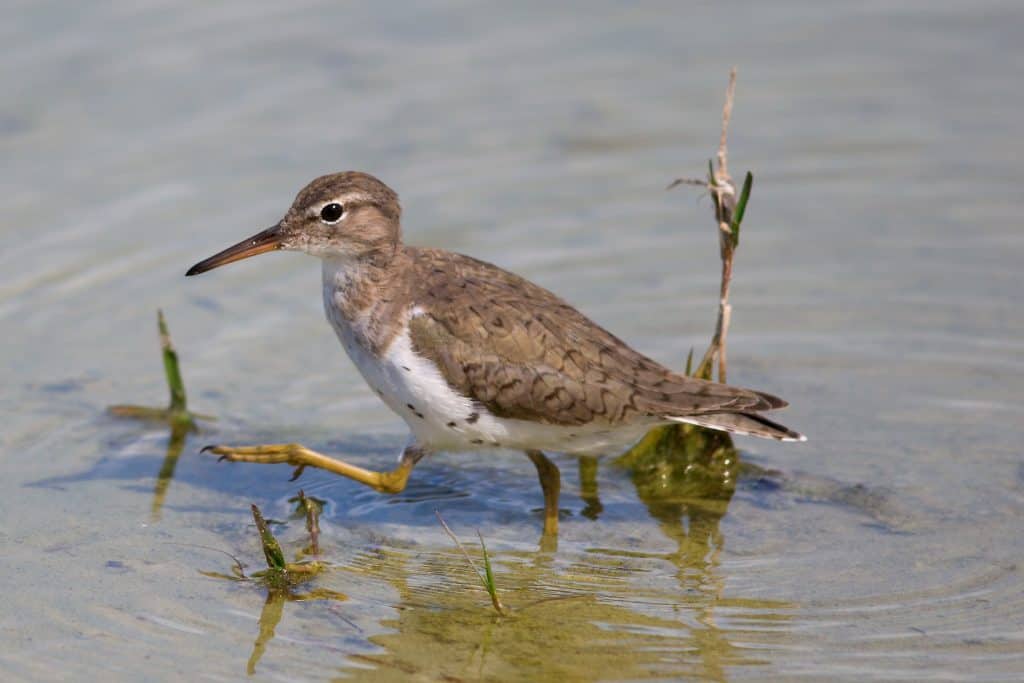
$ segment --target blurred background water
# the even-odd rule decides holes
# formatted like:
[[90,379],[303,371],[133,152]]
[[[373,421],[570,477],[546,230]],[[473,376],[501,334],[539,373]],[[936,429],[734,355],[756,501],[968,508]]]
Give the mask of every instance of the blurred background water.
[[[260,564],[247,505],[286,520],[298,485],[326,501],[323,543],[333,569],[317,582],[349,599],[288,603],[254,671],[264,679],[487,680],[679,679],[1019,680],[1024,672],[1024,459],[1024,325],[1020,180],[1024,8],[1015,2],[630,3],[178,3],[152,2],[7,2],[1,11],[0,112],[0,360],[4,366],[0,439],[0,664],[5,680],[241,678],[252,653],[266,593],[199,574],[231,567],[219,549]],[[276,221],[304,182],[321,173],[358,168],[378,175],[402,194],[407,241],[470,253],[534,278],[654,358],[680,368],[691,345],[703,350],[714,323],[719,262],[709,205],[690,189],[662,191],[678,175],[700,175],[715,148],[727,72],[734,63],[741,71],[730,141],[732,173],[753,169],[756,181],[736,265],[729,379],[789,398],[785,422],[809,434],[806,446],[738,440],[744,461],[773,472],[741,477],[732,495],[716,502],[653,494],[627,470],[600,463],[598,508],[582,493],[575,461],[562,457],[564,518],[558,552],[538,551],[540,493],[530,463],[518,456],[441,455],[419,466],[405,494],[390,499],[317,471],[289,484],[285,467],[230,466],[196,454],[201,444],[299,441],[377,469],[389,464],[405,441],[402,425],[365,387],[322,318],[317,262],[296,254],[266,256],[190,281],[181,277],[188,265]],[[195,408],[221,417],[167,463],[168,431],[110,418],[105,405],[165,399],[153,324],[158,306],[168,314]],[[498,620],[433,516],[436,507],[465,539],[478,527],[489,541],[506,602],[516,607],[567,594]],[[289,555],[302,544],[301,522],[280,530]],[[154,500],[157,472],[176,466],[163,500]]]

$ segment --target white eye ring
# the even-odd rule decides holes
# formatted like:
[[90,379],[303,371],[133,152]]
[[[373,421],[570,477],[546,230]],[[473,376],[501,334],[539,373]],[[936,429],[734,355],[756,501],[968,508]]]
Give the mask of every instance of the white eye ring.
[[337,202],[332,202],[323,206],[320,212],[320,217],[321,221],[327,224],[334,224],[341,220],[345,211],[343,205]]

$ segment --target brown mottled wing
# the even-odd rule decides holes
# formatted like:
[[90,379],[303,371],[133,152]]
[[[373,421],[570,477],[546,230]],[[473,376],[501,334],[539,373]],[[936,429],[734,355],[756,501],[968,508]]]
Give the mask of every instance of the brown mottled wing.
[[416,276],[413,295],[420,312],[409,321],[414,350],[435,363],[450,384],[498,416],[556,424],[577,425],[595,421],[615,425],[648,416],[682,416],[716,412],[758,411],[782,407],[786,402],[766,394],[685,377],[640,354],[550,292],[496,266],[445,251],[410,249]]

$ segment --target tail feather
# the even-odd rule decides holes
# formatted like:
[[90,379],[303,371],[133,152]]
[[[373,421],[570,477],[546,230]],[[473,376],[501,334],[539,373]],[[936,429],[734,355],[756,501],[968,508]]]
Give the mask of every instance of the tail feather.
[[768,406],[764,408],[758,408],[758,410],[772,410],[784,408],[789,405],[788,401],[768,393],[760,391],[753,391],[766,402],[767,402]]
[[711,413],[684,417],[667,417],[673,421],[687,423],[736,434],[770,438],[782,441],[807,441],[805,436],[782,425],[772,421],[756,413]]

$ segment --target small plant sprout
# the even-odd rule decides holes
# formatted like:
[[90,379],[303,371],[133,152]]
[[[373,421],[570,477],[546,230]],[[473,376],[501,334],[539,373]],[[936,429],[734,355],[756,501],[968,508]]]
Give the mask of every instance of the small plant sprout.
[[[346,601],[347,595],[325,588],[315,588],[299,593],[295,589],[311,581],[328,566],[321,562],[287,562],[281,545],[270,529],[271,521],[264,518],[258,506],[252,504],[251,509],[267,568],[247,576],[243,571],[241,562],[226,552],[234,561],[231,575],[215,572],[203,571],[199,573],[212,578],[225,579],[255,585],[266,589],[267,593],[258,622],[258,634],[246,666],[248,675],[254,674],[258,663],[274,636],[276,628],[282,618],[285,604],[291,602],[318,600]],[[312,506],[316,505],[312,499],[300,494]]]
[[185,387],[180,370],[179,360],[171,339],[167,324],[162,311],[158,310],[157,314],[164,369],[170,397],[166,408],[135,405],[113,405],[107,409],[114,416],[160,422],[169,425],[170,431],[166,453],[155,482],[151,512],[151,519],[156,522],[160,519],[163,506],[179,457],[183,450],[188,433],[197,430],[196,420],[213,421],[215,417],[188,412]]
[[267,563],[268,571],[278,571],[283,572],[286,568],[286,563],[283,552],[278,541],[271,531],[258,506],[252,503],[251,508],[253,518],[258,531],[262,549]]
[[291,586],[306,582],[320,572],[324,567],[323,563],[314,561],[310,562],[287,562],[280,545],[258,507],[254,503],[251,508],[254,521],[257,528],[261,545],[267,565],[267,569],[253,574],[254,577],[262,578],[270,585]]
[[157,310],[158,328],[162,351],[164,369],[170,396],[168,405],[162,408],[137,405],[113,405],[107,409],[114,416],[166,422],[172,426],[190,431],[196,431],[195,420],[214,421],[216,417],[188,412],[185,387],[180,370],[179,360],[171,339],[167,324],[162,310]]
[[507,610],[499,599],[494,576],[488,552],[482,536],[478,530],[478,535],[481,545],[484,567],[483,572],[479,569],[457,537],[443,519],[439,511],[434,511],[444,531],[455,544],[477,576],[490,598],[493,607],[500,616],[507,616]]

